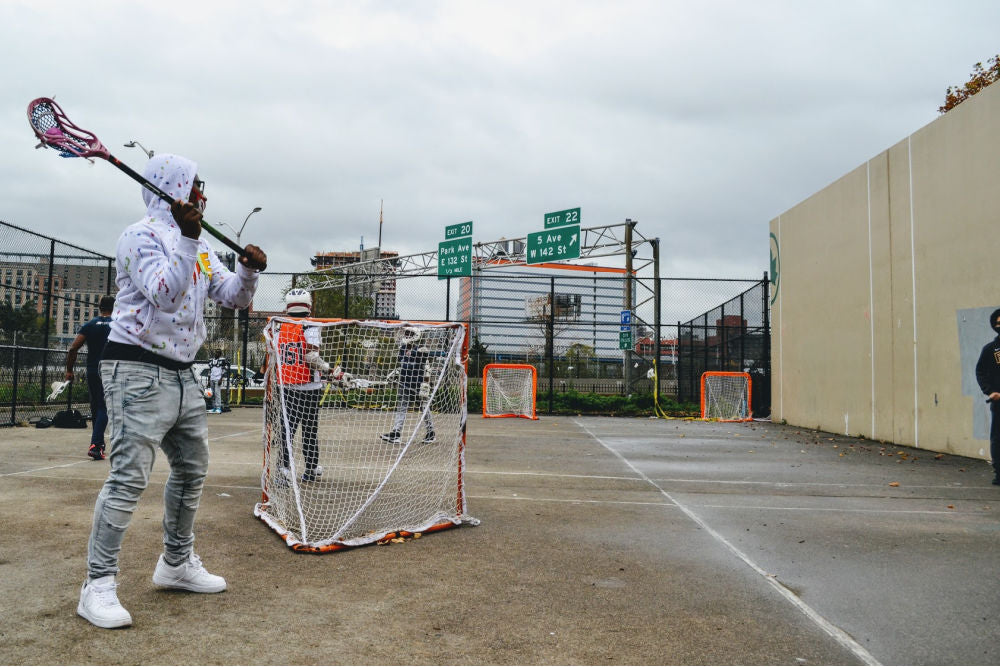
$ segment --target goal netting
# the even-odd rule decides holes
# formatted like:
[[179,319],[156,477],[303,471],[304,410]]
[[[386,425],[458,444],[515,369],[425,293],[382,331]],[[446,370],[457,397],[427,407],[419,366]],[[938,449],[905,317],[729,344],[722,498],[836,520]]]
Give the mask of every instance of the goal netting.
[[262,498],[254,513],[279,534],[291,548],[300,551],[326,551],[426,533],[478,520],[468,516],[463,480],[466,419],[466,340],[463,325],[274,317],[263,330],[267,353],[264,404]]
[[734,372],[704,372],[701,379],[701,418],[722,421],[749,421],[751,417],[750,405],[751,395],[751,380],[749,374]]
[[488,364],[483,371],[483,417],[519,417],[537,420],[535,409],[536,400],[537,372],[534,366],[522,364]]

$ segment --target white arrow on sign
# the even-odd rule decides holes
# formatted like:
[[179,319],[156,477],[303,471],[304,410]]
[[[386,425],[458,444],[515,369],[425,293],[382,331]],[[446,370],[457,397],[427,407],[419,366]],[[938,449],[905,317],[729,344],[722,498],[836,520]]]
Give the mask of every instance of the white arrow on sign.
[[569,245],[573,245],[577,240],[577,234],[573,234],[569,243]]

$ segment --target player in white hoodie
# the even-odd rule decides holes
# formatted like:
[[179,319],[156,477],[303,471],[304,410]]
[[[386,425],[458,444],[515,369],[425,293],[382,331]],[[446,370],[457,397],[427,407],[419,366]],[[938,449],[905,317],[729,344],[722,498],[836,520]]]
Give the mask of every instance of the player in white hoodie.
[[119,554],[124,534],[150,475],[157,446],[162,450],[172,468],[164,489],[163,551],[156,565],[152,580],[157,586],[206,593],[226,590],[225,579],[207,572],[193,549],[193,525],[208,466],[207,427],[203,397],[190,365],[206,336],[203,314],[207,298],[231,309],[247,308],[257,287],[258,271],[265,269],[267,258],[262,249],[249,244],[234,273],[228,270],[200,234],[205,195],[195,162],[176,155],[157,154],[146,165],[144,176],[177,200],[169,205],[143,188],[147,216],[127,228],[118,240],[116,261],[118,293],[109,338],[102,357],[101,371],[111,428],[110,474],[98,496],[88,550],[88,575],[82,589],[77,612],[96,626],[108,628],[131,625],[131,614],[119,603],[116,592]]

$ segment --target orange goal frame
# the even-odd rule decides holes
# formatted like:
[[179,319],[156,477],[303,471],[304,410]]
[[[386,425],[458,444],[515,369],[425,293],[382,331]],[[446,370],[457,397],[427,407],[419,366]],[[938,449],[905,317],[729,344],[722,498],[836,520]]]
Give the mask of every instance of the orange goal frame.
[[706,378],[710,376],[733,376],[745,378],[747,383],[747,417],[742,419],[720,419],[717,421],[726,422],[743,422],[752,421],[752,381],[749,373],[741,372],[707,371],[702,374],[700,384],[700,402],[701,418],[706,420],[706,393],[705,388],[706,382]]
[[[536,410],[537,388],[537,368],[528,364],[516,364],[490,363],[483,368],[482,389],[482,408],[483,418],[511,418],[516,417],[537,420]],[[487,414],[487,407],[486,392],[488,372],[493,368],[520,369],[527,369],[531,371],[532,385],[532,402],[530,415],[514,413],[494,414]]]

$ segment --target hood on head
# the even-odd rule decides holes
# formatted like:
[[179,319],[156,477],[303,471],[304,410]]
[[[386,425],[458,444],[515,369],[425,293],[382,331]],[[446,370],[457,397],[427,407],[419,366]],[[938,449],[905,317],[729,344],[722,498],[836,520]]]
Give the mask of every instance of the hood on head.
[[996,322],[997,318],[1000,317],[1000,307],[991,313],[989,321],[990,327],[1000,335],[1000,328],[997,327]]
[[[173,198],[185,201],[189,199],[197,171],[197,163],[181,156],[165,153],[153,155],[146,165],[142,175],[148,180]],[[168,203],[163,201],[143,186],[142,191],[143,199],[147,207],[147,214],[152,217],[165,217],[172,220]]]

